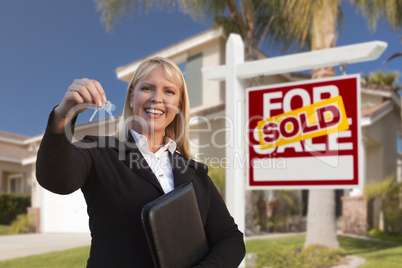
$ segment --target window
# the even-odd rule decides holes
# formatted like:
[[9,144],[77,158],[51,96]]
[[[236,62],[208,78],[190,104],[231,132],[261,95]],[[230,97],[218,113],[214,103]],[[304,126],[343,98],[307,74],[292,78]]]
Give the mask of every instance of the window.
[[190,104],[190,108],[191,107],[202,105],[202,75],[201,71],[202,65],[202,53],[194,55],[190,57],[184,62],[178,64],[178,66],[182,72],[187,85],[188,92]]
[[186,73],[186,62],[184,62],[177,64],[177,65],[181,71],[183,75],[186,82],[187,82]]
[[22,193],[22,174],[13,174],[8,177],[8,192],[11,193]]
[[186,73],[187,81],[187,85],[189,93],[190,107],[192,107],[202,105],[202,75],[201,71],[202,65],[202,53],[199,53],[188,58],[187,60]]

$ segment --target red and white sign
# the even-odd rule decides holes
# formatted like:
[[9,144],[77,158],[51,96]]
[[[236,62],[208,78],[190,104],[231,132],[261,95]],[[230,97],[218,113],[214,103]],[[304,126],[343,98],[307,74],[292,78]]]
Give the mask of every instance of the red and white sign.
[[361,173],[359,151],[360,135],[360,75],[349,75],[327,79],[252,88],[247,90],[248,134],[249,165],[248,176],[250,188],[351,188],[360,187],[360,181]]

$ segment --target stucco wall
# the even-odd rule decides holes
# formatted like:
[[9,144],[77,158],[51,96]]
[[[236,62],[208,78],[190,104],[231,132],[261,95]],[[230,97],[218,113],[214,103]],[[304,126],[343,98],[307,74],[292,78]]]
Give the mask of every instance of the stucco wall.
[[396,175],[397,169],[396,160],[398,156],[397,149],[397,134],[400,128],[399,116],[397,111],[393,110],[385,116],[373,124],[364,128],[363,132],[369,141],[369,144],[366,150],[367,151],[366,158],[367,162],[366,171],[366,176],[369,182],[372,181],[380,181],[390,175]]
[[383,97],[381,96],[364,93],[362,93],[361,96],[361,108],[364,108],[378,105],[382,103],[383,101]]
[[[365,167],[367,183],[383,181],[388,176],[397,176],[397,161],[398,157],[397,146],[397,134],[400,129],[400,118],[398,109],[394,109],[379,120],[367,127],[363,128],[363,132],[365,136],[365,142],[366,146],[365,153],[365,161],[366,159]],[[380,213],[381,204],[381,200],[375,200],[369,207],[368,220],[369,224],[369,228],[382,228],[382,221]]]
[[16,163],[4,162],[0,162],[0,191],[3,192],[7,192],[8,190],[8,176],[14,174],[18,174],[22,173],[23,178],[22,182],[21,193],[23,193],[30,194],[31,192],[32,182],[34,178],[32,178],[32,172],[35,169],[34,164],[31,164],[23,166],[23,165]]
[[206,117],[202,117],[202,121],[198,124],[191,127],[190,131],[191,145],[192,152],[195,158],[199,161],[204,163],[208,163],[211,161],[217,162],[222,160],[225,155],[225,148],[227,144],[225,140],[226,131],[225,122],[225,117],[222,111],[221,113],[212,116]]
[[89,233],[89,218],[87,214],[87,209],[84,197],[80,190],[68,195],[60,195],[52,193],[42,188],[41,191],[41,207],[40,211],[41,215],[40,226],[40,231],[45,233],[54,232],[70,232]]

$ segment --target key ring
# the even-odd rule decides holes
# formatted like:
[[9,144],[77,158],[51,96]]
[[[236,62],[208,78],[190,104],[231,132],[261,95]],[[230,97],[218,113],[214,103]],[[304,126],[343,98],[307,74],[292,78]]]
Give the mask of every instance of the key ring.
[[96,107],[94,112],[89,120],[91,123],[96,113],[100,110],[105,110],[109,115],[111,120],[114,121],[115,121],[114,117],[111,111],[115,109],[115,105],[114,105],[109,101],[108,101],[105,103],[100,107]]

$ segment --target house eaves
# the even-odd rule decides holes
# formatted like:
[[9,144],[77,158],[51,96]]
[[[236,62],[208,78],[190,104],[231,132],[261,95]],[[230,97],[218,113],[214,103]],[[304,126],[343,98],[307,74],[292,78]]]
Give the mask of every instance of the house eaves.
[[222,103],[221,104],[205,109],[200,110],[196,112],[191,112],[190,115],[190,119],[189,121],[190,127],[193,127],[200,124],[220,119],[224,119],[221,117],[225,115],[225,105],[226,104]]
[[34,163],[36,159],[37,152],[22,148],[7,144],[1,144],[0,147],[0,161],[12,163],[18,163],[16,164],[26,165]]
[[400,108],[401,108],[401,100],[399,96],[395,93],[391,87],[385,86],[382,87],[380,86],[375,87],[375,85],[368,85],[362,84],[361,87],[361,92],[367,94],[392,99],[396,105]]
[[[224,32],[222,28],[212,29],[208,30],[177,43],[162,50],[156,52],[146,57],[146,58],[158,55],[164,57],[169,58],[181,53],[183,53],[190,49],[203,44],[220,37],[225,38]],[[129,82],[131,78],[131,74],[137,69],[140,64],[145,58],[136,61],[125,66],[119,67],[116,70],[117,77],[122,80]]]
[[4,132],[0,131],[0,141],[3,142],[19,145],[25,145],[37,142],[41,140],[43,136],[44,135],[38,135],[34,137],[29,137],[16,134],[12,133]]
[[3,162],[14,163],[18,164],[22,164],[22,159],[14,158],[10,157],[0,156],[0,161]]
[[373,89],[369,89],[362,87],[361,88],[361,92],[364,93],[372,95],[384,97],[391,98],[391,92],[387,91],[380,91]]
[[389,113],[394,109],[393,102],[392,100],[388,100],[379,105],[373,106],[374,107],[363,108],[361,112],[362,113],[361,124],[362,127],[370,126],[385,116]]
[[30,164],[34,164],[36,162],[36,158],[38,157],[35,156],[23,159],[14,158],[8,157],[0,156],[0,161],[5,162],[19,164],[23,166],[29,165]]

